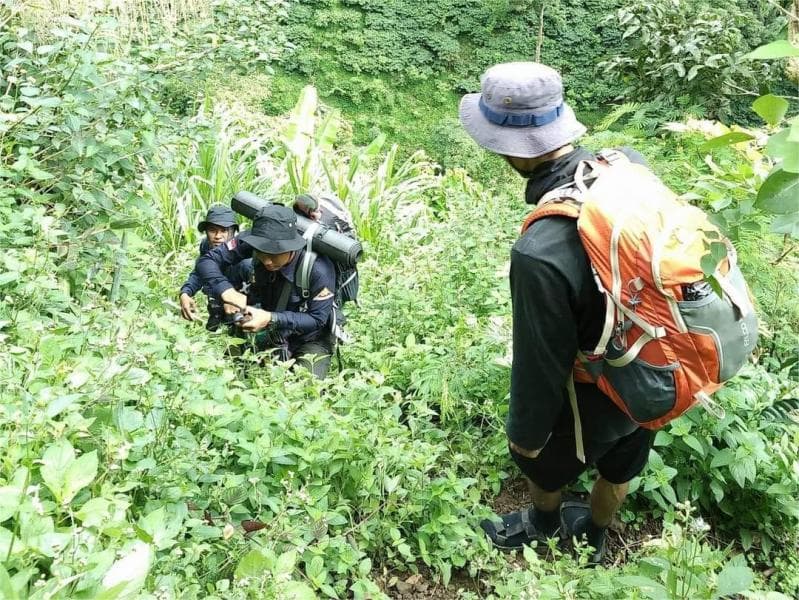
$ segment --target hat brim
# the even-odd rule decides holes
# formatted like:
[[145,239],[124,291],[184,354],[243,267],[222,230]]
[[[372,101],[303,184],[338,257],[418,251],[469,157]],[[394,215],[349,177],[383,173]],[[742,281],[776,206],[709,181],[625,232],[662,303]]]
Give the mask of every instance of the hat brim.
[[495,153],[520,158],[536,158],[558,149],[576,140],[586,132],[586,128],[576,118],[572,109],[564,103],[564,112],[554,121],[541,127],[518,127],[497,125],[484,117],[479,108],[480,93],[466,94],[460,102],[459,113],[461,123],[469,135],[481,146]]
[[305,246],[307,242],[303,237],[298,234],[293,239],[281,240],[277,240],[254,235],[248,230],[238,235],[239,240],[249,245],[255,249],[268,254],[281,254],[287,252],[297,251]]
[[222,227],[234,227],[238,229],[238,224],[234,221],[208,221],[204,220],[199,223],[197,227],[199,232],[205,232],[208,225],[214,225]]

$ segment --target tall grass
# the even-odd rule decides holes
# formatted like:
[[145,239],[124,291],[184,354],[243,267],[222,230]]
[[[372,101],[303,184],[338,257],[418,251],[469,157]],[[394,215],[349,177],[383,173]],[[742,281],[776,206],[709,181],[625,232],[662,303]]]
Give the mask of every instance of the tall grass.
[[[152,234],[159,242],[164,252],[176,252],[187,243],[196,243],[200,237],[195,227],[212,204],[228,204],[236,192],[246,190],[262,193],[269,188],[264,177],[258,174],[257,162],[264,140],[258,135],[245,135],[245,129],[228,110],[220,107],[212,118],[214,123],[205,140],[191,143],[187,149],[164,148],[164,164],[155,169],[157,176],[149,172],[144,174],[144,188],[159,213],[149,226]],[[173,154],[180,156],[177,160],[170,163]],[[268,156],[261,156],[262,161]]]
[[[329,111],[319,104],[317,92],[313,86],[305,86],[285,127],[278,138],[278,146],[283,159],[281,164],[267,167],[275,188],[283,188],[292,193],[332,193],[342,200],[351,212],[360,238],[373,250],[378,249],[388,231],[386,225],[394,222],[398,217],[407,219],[424,207],[424,203],[409,201],[420,198],[422,193],[440,184],[433,174],[433,165],[426,160],[423,152],[417,152],[401,163],[396,162],[399,150],[396,144],[389,149],[375,170],[374,165],[385,143],[385,136],[381,134],[369,144],[359,150],[343,152],[336,148],[336,136],[340,126],[338,112]],[[403,207],[402,214],[397,213],[401,203]]]
[[120,41],[140,40],[150,40],[155,30],[169,34],[173,33],[178,27],[209,16],[211,9],[211,3],[203,0],[36,0],[30,1],[12,0],[12,4],[26,16],[33,26],[43,30],[49,29],[54,21],[63,17],[91,17],[98,16],[113,17],[118,25],[116,31]]

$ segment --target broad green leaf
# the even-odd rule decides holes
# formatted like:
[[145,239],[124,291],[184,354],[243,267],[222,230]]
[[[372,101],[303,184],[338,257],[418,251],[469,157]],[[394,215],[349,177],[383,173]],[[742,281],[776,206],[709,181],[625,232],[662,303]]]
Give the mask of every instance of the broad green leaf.
[[753,537],[752,532],[746,529],[740,530],[740,537],[742,548],[743,546],[744,551],[748,551],[752,547],[753,541]]
[[60,396],[50,401],[45,409],[45,413],[48,418],[52,418],[58,415],[70,406],[75,403],[75,401],[81,398],[81,394],[69,394],[67,395]]
[[773,214],[790,214],[799,211],[799,174],[787,172],[780,168],[776,168],[768,177],[759,190],[755,206],[760,209]]
[[92,483],[97,474],[98,466],[97,452],[93,451],[80,457],[69,465],[64,476],[64,485],[62,502],[69,503],[79,491]]
[[784,171],[791,173],[799,173],[799,121],[773,135],[768,140],[765,151],[767,155],[779,161],[782,160],[781,166]]
[[667,446],[671,444],[673,440],[672,436],[664,430],[659,430],[656,434],[653,446]]
[[656,581],[647,577],[631,575],[629,576],[623,576],[616,578],[617,582],[626,587],[640,590],[646,596],[654,600],[668,600],[669,596],[667,589],[663,585]]
[[759,47],[753,51],[743,56],[744,59],[757,60],[766,60],[799,56],[799,49],[786,40],[778,40]]
[[789,102],[783,98],[772,94],[767,94],[756,99],[752,105],[752,109],[767,123],[772,126],[778,124],[784,117],[789,107]]
[[727,565],[718,575],[717,583],[716,598],[721,598],[741,593],[748,590],[751,586],[754,579],[752,570],[748,567],[735,565]]
[[320,556],[314,556],[310,561],[306,563],[306,573],[308,577],[315,585],[319,586],[323,583],[327,573],[324,567],[324,559]]
[[151,563],[153,555],[152,548],[147,544],[137,541],[124,557],[116,561],[106,573],[102,581],[100,594],[96,596],[94,600],[125,600],[136,597],[144,585]]
[[0,597],[6,600],[18,600],[19,597],[6,570],[2,564],[0,564]]
[[2,523],[13,516],[16,512],[21,502],[23,494],[21,490],[15,486],[2,486],[0,489],[0,523]]
[[248,578],[259,578],[263,577],[268,567],[268,562],[265,556],[258,550],[252,550],[241,559],[235,571],[235,576],[237,579]]
[[168,513],[165,507],[160,507],[139,520],[139,525],[144,532],[149,535],[157,550],[162,550],[170,547],[176,543],[174,539],[182,527],[183,519],[176,515]]
[[788,215],[780,215],[775,218],[771,225],[771,231],[780,234],[786,234],[795,239],[799,239],[799,213],[796,213]]
[[701,443],[694,435],[688,435],[682,438],[685,443],[692,449],[694,450],[702,456],[705,454],[705,450]]
[[700,152],[706,152],[710,150],[723,147],[742,142],[748,141],[754,139],[752,135],[743,132],[739,132],[730,132],[711,139],[702,144],[699,148]]
[[315,87],[309,85],[304,87],[296,105],[292,112],[290,120],[283,134],[283,140],[288,150],[297,157],[304,159],[314,135],[315,123],[315,115],[318,105],[318,95]]
[[304,583],[295,581],[288,581],[281,591],[281,598],[285,598],[287,600],[317,600],[317,596],[313,590]]
[[47,448],[42,458],[42,464],[40,471],[44,482],[60,503],[64,496],[64,491],[67,471],[69,467],[75,460],[75,454],[74,449],[68,440],[62,439]]
[[110,501],[101,497],[93,498],[88,501],[77,511],[76,516],[82,523],[86,527],[98,527],[108,517]]
[[122,218],[124,219],[115,220],[111,221],[109,225],[111,229],[119,230],[120,229],[130,229],[138,227],[141,223],[139,221],[133,218]]
[[297,555],[295,551],[289,550],[278,557],[275,569],[275,574],[289,574],[294,570],[297,559]]
[[721,450],[715,455],[711,461],[710,468],[713,469],[723,466],[726,466],[733,462],[735,458],[734,452],[728,448],[726,448]]
[[54,108],[60,106],[62,102],[62,99],[57,97],[35,97],[25,99],[26,103],[32,107],[41,107]]

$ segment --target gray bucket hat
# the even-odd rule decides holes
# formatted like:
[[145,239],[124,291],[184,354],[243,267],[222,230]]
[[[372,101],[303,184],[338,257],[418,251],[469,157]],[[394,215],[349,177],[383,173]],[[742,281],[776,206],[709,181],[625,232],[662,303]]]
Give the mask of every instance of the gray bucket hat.
[[461,101],[459,111],[461,123],[472,138],[480,145],[496,153],[521,158],[536,158],[558,149],[577,139],[585,133],[586,129],[576,118],[573,111],[563,100],[563,88],[560,74],[552,68],[536,62],[511,62],[492,66],[481,76],[481,93],[466,94]]

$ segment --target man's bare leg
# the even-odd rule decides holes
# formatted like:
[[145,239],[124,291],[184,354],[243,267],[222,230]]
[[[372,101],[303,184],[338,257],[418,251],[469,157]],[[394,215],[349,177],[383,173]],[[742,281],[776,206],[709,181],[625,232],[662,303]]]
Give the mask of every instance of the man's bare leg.
[[629,482],[618,484],[613,484],[599,476],[592,489],[591,498],[591,518],[595,526],[602,528],[607,528],[610,524],[613,517],[622,504],[628,492],[629,486]]
[[532,498],[534,506],[538,509],[544,512],[551,512],[556,510],[559,508],[561,501],[562,491],[558,490],[554,492],[547,492],[541,488],[529,479],[527,479],[528,485]]
[[547,492],[528,479],[528,485],[535,510],[535,517],[534,521],[538,530],[548,536],[554,536],[560,525],[560,508],[562,493],[561,489],[554,492]]
[[586,542],[596,550],[589,559],[589,564],[597,564],[601,563],[604,553],[606,530],[611,523],[614,515],[620,507],[627,495],[629,483],[615,484],[609,482],[599,476],[592,489],[590,506],[591,506],[590,516],[582,517],[575,521],[573,535],[579,538],[584,536]]

